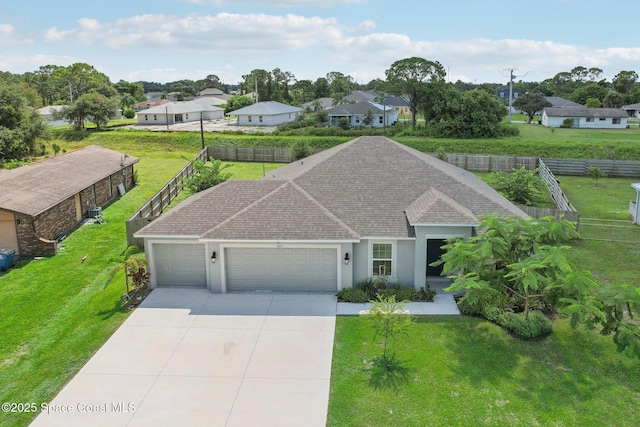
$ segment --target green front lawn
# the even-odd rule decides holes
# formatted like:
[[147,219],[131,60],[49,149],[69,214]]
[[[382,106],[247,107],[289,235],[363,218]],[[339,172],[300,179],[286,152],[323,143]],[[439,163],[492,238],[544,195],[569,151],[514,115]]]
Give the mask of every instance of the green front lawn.
[[341,317],[337,319],[328,420],[330,426],[604,426],[635,426],[640,424],[640,381],[640,361],[632,361],[617,354],[611,339],[588,332],[577,332],[570,329],[566,321],[555,322],[555,333],[540,341],[526,342],[513,338],[498,327],[482,319],[458,316],[422,317],[411,326],[408,335],[391,344],[408,370],[407,382],[401,382],[398,388],[374,388],[369,384],[368,363],[381,352],[380,345],[372,342],[373,330],[362,317]]
[[[194,152],[176,153],[137,150],[130,153],[141,157],[141,162],[134,167],[140,183],[124,196],[102,211],[107,225],[86,225],[73,232],[63,243],[64,247],[56,256],[39,260],[18,261],[15,268],[0,276],[0,293],[3,297],[0,312],[0,402],[48,404],[60,390],[80,369],[126,318],[129,313],[119,299],[125,292],[123,272],[119,272],[111,285],[104,289],[109,273],[122,259],[122,254],[126,247],[125,220],[170,179],[186,162],[182,156],[194,157]],[[236,179],[254,179],[262,176],[262,164],[237,163],[230,170]],[[26,426],[36,414],[29,413],[19,414],[5,414],[0,415],[0,426]],[[280,165],[268,164],[267,171]]]

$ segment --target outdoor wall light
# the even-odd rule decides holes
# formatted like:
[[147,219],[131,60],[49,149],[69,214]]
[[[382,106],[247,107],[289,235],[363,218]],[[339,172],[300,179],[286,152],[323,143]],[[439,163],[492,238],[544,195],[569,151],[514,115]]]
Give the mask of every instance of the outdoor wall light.
[[215,251],[212,252],[211,261],[212,263],[216,263],[217,259],[217,256]]
[[350,258],[348,253],[349,252],[345,253],[344,261],[345,265],[349,265],[350,261]]

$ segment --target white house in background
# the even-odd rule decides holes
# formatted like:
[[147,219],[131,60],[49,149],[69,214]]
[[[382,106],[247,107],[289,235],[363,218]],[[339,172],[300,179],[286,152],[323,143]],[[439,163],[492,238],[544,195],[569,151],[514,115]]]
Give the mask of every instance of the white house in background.
[[636,104],[625,105],[621,107],[622,109],[626,111],[630,118],[631,117],[640,117],[640,103],[634,103]]
[[373,116],[373,122],[369,125],[372,127],[379,127],[390,126],[397,123],[399,111],[389,106],[385,106],[371,101],[362,101],[355,104],[344,104],[333,107],[327,110],[329,117],[329,124],[332,126],[338,126],[341,118],[345,117],[348,119],[349,125],[353,127],[364,126],[364,118],[369,110]]
[[302,112],[301,108],[296,107],[284,104],[274,101],[264,101],[227,113],[227,116],[236,115],[236,125],[249,126],[276,126],[280,124],[291,122],[295,120],[298,114]]
[[60,127],[64,126],[69,125],[69,122],[65,120],[56,120],[53,116],[54,112],[58,112],[65,106],[61,105],[54,106],[46,106],[36,110],[45,120],[51,127]]
[[144,110],[137,114],[137,119],[138,125],[160,125],[173,124],[187,122],[199,121],[202,115],[202,120],[215,120],[223,118],[224,114],[224,109],[210,105],[206,105],[192,101],[185,101],[183,102],[171,102]]
[[627,122],[628,116],[626,111],[620,108],[598,108],[576,107],[545,107],[542,116],[542,124],[547,127],[561,127],[567,119],[571,119],[571,128],[593,128],[624,129],[627,127]]

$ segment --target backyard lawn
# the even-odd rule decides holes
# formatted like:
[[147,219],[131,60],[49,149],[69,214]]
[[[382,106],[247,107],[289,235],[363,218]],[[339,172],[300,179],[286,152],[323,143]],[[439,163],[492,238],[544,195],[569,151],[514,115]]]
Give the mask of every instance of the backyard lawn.
[[541,340],[528,342],[514,338],[495,325],[479,318],[456,316],[424,316],[412,325],[407,334],[391,344],[407,371],[406,381],[401,381],[396,389],[370,386],[368,367],[371,359],[381,353],[381,345],[372,341],[373,331],[364,317],[337,317],[328,421],[331,426],[640,426],[640,363],[618,355],[610,338],[570,329],[566,321],[555,322],[553,334]]
[[[167,152],[128,150],[142,159],[135,169],[139,184],[124,196],[102,211],[107,224],[82,226],[62,242],[64,248],[54,257],[24,262],[18,261],[15,268],[0,276],[0,292],[3,296],[0,312],[0,402],[48,403],[128,316],[129,310],[124,307],[120,299],[125,290],[123,273],[119,272],[112,283],[105,289],[105,284],[111,270],[121,262],[126,245],[125,220],[175,174],[186,163],[183,156],[193,157],[194,152]],[[262,177],[262,164],[247,164],[239,163],[228,170],[238,179],[252,179]],[[0,426],[14,426],[27,425],[36,413],[4,413],[0,418]],[[280,165],[270,164],[265,166],[268,171]]]

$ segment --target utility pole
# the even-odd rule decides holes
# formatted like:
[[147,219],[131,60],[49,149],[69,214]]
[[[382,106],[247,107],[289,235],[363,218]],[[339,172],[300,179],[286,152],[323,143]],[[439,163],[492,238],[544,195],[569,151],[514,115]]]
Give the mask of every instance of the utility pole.
[[509,73],[509,95],[508,120],[510,124],[512,121],[512,111],[513,93],[513,89],[512,87],[514,78],[518,77],[522,77],[529,73],[527,73],[521,76],[518,76],[514,75],[514,71],[518,70],[513,68],[509,68],[502,71],[508,71]]

